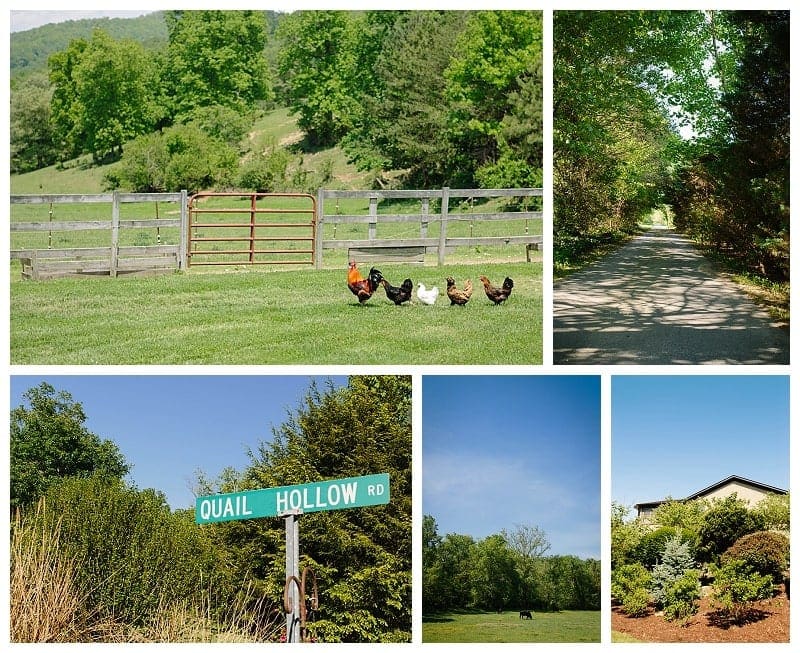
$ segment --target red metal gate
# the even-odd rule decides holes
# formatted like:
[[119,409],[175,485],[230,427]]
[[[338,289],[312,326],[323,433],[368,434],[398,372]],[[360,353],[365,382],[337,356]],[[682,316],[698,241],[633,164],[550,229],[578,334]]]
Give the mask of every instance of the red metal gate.
[[222,193],[202,192],[189,197],[187,266],[212,265],[264,265],[315,264],[315,237],[317,224],[316,199],[313,195],[290,193]]

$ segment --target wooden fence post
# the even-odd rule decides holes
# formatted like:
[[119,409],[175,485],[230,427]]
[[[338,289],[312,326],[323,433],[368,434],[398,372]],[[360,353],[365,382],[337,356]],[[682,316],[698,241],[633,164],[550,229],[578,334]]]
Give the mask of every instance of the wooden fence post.
[[427,238],[428,223],[429,207],[429,198],[427,197],[422,198],[421,211],[422,218],[420,224],[420,238]]
[[120,201],[119,192],[115,190],[112,196],[111,244],[110,265],[110,276],[114,279],[117,275],[118,268],[119,240]]
[[449,187],[445,187],[442,189],[441,210],[441,215],[439,241],[438,250],[438,265],[443,266],[445,259],[445,250],[447,223],[449,208]]
[[324,190],[320,187],[317,193],[315,237],[314,253],[316,269],[321,269],[323,262],[322,257],[323,248],[324,210]]
[[188,194],[186,189],[180,190],[180,231],[178,251],[178,263],[179,269],[184,271],[187,269],[188,235],[189,228],[188,223]]
[[376,240],[377,214],[377,196],[372,194],[369,198],[369,211],[370,221],[368,225],[368,240]]

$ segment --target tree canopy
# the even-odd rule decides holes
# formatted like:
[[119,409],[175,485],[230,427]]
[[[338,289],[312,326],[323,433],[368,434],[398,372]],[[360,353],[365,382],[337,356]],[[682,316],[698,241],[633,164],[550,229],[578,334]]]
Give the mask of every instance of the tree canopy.
[[12,409],[10,416],[10,497],[12,509],[33,503],[46,493],[51,486],[66,478],[99,475],[119,479],[128,473],[130,466],[114,443],[91,432],[85,426],[86,416],[80,403],[74,401],[69,393],[57,390],[44,382],[23,394],[27,404]]

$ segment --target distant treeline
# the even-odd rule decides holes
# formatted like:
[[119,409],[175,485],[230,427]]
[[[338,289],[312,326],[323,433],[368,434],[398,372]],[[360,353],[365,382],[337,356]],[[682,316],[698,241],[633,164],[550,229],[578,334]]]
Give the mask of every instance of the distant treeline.
[[[276,106],[290,106],[305,136],[303,147],[310,149],[340,145],[360,170],[373,172],[377,184],[384,183],[387,171],[402,171],[402,183],[426,186],[540,186],[542,178],[542,13],[529,11],[301,11],[285,14],[251,11],[166,11],[147,18],[165,25],[166,39],[161,41],[155,28],[146,48],[140,35],[117,38],[104,28],[71,38],[65,47],[49,55],[46,71],[17,76],[12,83],[11,120],[11,172],[25,172],[89,153],[97,162],[118,160],[130,144],[154,134],[163,134],[167,142],[157,147],[171,156],[178,150],[196,158],[199,135],[168,130],[191,126],[233,148],[233,157],[242,155],[236,146],[259,113]],[[158,180],[132,165],[114,181],[133,190],[175,190],[181,174]],[[229,158],[221,157],[195,183],[218,186],[232,183]],[[20,62],[26,57],[17,48],[14,55]]]
[[600,610],[601,562],[597,559],[583,559],[570,555],[545,555],[550,547],[544,532],[536,526],[517,526],[514,531],[505,531],[477,540],[468,535],[455,534],[439,535],[435,518],[425,515],[423,522],[423,611],[427,614],[462,609],[476,609],[498,611],[513,609],[532,609],[546,611],[575,610]]

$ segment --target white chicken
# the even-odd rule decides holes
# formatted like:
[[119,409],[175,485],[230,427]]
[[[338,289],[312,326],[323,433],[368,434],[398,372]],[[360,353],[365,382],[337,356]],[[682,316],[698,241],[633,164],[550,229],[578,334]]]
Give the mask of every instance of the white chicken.
[[435,304],[439,294],[439,289],[435,286],[430,289],[431,290],[426,289],[425,285],[419,282],[417,290],[417,295],[420,301],[426,304],[432,305]]

